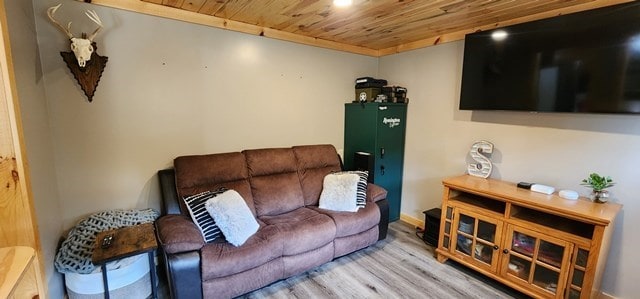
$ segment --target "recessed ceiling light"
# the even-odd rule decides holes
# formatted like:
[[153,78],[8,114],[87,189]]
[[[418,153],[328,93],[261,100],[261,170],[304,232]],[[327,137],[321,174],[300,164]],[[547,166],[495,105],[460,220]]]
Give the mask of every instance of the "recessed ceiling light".
[[334,0],[333,3],[336,6],[340,7],[344,7],[352,5],[352,0]]
[[501,41],[506,39],[508,35],[508,34],[506,31],[502,30],[495,30],[491,35],[492,39],[496,41]]

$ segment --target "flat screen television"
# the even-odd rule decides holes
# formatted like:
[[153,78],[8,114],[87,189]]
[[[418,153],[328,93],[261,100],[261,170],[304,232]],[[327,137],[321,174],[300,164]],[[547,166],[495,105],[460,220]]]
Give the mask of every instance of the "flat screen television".
[[464,110],[505,110],[551,112],[611,113],[640,113],[640,2],[623,4],[576,13],[470,34],[465,37],[461,92],[459,109]]

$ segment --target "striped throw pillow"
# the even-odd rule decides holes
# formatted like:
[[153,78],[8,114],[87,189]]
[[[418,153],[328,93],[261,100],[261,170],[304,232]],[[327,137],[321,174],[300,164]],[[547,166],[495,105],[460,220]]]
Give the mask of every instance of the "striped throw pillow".
[[353,173],[343,172],[336,173],[331,173],[325,176],[323,180],[323,188],[319,200],[319,208],[334,211],[357,212],[359,208],[357,205],[357,186],[360,179],[359,175]]
[[358,182],[357,186],[356,205],[358,209],[366,207],[366,196],[368,180],[368,171],[342,171],[340,172],[334,172],[334,174],[348,173],[349,174],[357,174],[360,178]]
[[360,208],[364,208],[366,205],[366,197],[367,187],[368,175],[368,171],[349,171],[349,173],[353,173],[358,174],[360,178],[358,182],[357,189],[357,194],[356,205]]
[[205,204],[209,199],[213,198],[227,190],[226,188],[221,188],[215,191],[207,191],[184,198],[185,203],[194,222],[198,227],[202,234],[205,242],[209,243],[221,238],[224,239],[224,236],[214,220],[205,208]]

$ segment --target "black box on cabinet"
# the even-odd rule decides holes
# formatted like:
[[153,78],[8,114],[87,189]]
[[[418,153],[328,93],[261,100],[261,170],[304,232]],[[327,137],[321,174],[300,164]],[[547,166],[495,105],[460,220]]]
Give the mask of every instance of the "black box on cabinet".
[[437,246],[438,242],[441,214],[441,208],[434,208],[429,210],[423,211],[425,215],[425,223],[424,228],[425,230],[423,236],[423,241],[433,246]]
[[354,162],[355,170],[362,171],[368,171],[368,183],[374,183],[374,178],[375,174],[374,167],[374,158],[371,153],[363,152],[355,152],[354,155]]

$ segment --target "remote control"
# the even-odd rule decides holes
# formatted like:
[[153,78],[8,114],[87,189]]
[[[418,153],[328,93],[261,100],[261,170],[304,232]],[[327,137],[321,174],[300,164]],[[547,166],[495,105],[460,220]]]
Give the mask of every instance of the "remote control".
[[560,191],[559,192],[559,196],[566,199],[575,200],[579,198],[579,194],[575,191],[571,190],[562,190]]
[[553,187],[540,184],[533,184],[531,187],[531,191],[537,192],[549,195],[550,194],[552,194],[555,190],[555,188]]

